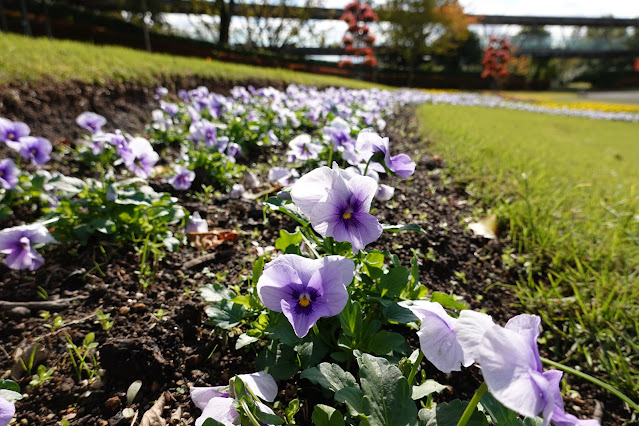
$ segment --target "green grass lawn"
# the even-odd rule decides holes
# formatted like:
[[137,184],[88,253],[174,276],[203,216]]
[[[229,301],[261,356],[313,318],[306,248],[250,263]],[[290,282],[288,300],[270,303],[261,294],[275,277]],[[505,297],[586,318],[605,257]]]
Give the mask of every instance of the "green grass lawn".
[[418,110],[422,130],[432,143],[431,150],[444,156],[455,179],[469,184],[468,190],[510,227],[510,232],[519,254],[518,259],[528,272],[519,281],[519,294],[525,310],[542,316],[545,322],[547,345],[554,357],[568,364],[579,365],[595,375],[602,375],[634,397],[639,391],[639,238],[639,127],[636,123],[610,122],[497,109],[441,105],[425,105]]
[[143,51],[113,46],[96,46],[91,44],[42,38],[31,38],[10,34],[0,33],[0,84],[15,80],[30,81],[45,79],[60,81],[72,79],[88,82],[102,83],[109,80],[119,81],[132,79],[151,82],[158,76],[191,75],[240,81],[254,79],[269,80],[320,86],[342,86],[352,88],[369,88],[382,86],[358,80],[296,72],[282,69],[258,67],[217,61],[158,54],[151,54]]

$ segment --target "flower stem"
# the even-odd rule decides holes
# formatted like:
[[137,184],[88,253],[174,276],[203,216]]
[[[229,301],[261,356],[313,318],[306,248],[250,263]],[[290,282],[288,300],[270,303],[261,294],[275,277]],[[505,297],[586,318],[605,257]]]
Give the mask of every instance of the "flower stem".
[[363,173],[364,176],[367,176],[367,172],[370,164],[373,157],[374,156],[371,156],[366,164],[365,169]]
[[462,416],[456,426],[465,426],[468,422],[474,412],[477,405],[483,396],[487,389],[487,385],[484,381],[477,390],[465,410]]
[[329,151],[328,164],[326,165],[330,168],[332,167],[331,164],[332,164],[333,152],[333,147],[331,144]]
[[639,412],[639,404],[635,403],[628,397],[620,391],[612,386],[594,377],[582,372],[548,359],[541,357],[543,363],[579,377],[599,386],[616,396],[625,402],[636,411]]
[[423,354],[420,349],[420,351],[417,359],[415,362],[412,367],[408,377],[408,382],[411,386],[415,377],[424,355]]

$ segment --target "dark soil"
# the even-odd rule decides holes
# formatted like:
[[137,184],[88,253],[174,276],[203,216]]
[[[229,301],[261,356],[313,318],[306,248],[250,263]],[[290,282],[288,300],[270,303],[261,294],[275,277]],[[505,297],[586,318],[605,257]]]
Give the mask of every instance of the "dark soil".
[[[141,291],[135,271],[139,269],[139,258],[131,247],[106,246],[106,258],[96,242],[84,247],[52,247],[46,254],[47,264],[34,273],[10,271],[0,262],[0,301],[41,301],[36,289],[44,287],[50,300],[78,298],[68,306],[51,310],[48,320],[41,317],[42,310],[22,307],[0,311],[0,369],[9,372],[14,366],[13,354],[38,340],[45,353],[40,363],[55,370],[51,380],[28,391],[29,377],[18,380],[26,397],[16,404],[17,425],[54,425],[64,418],[72,425],[130,425],[132,419],[123,418],[128,386],[139,379],[143,386],[131,407],[142,416],[165,391],[170,395],[163,416],[170,425],[192,425],[199,412],[190,402],[188,386],[224,385],[232,375],[254,372],[255,347],[234,350],[236,336],[223,336],[205,324],[204,305],[196,289],[216,280],[215,273],[224,273],[226,284],[241,284],[259,251],[273,245],[279,228],[294,230],[294,223],[272,214],[266,227],[262,222],[262,209],[259,203],[222,197],[203,201],[181,196],[181,205],[207,216],[210,228],[238,228],[241,237],[236,244],[225,243],[209,254],[188,246],[162,260],[154,286]],[[512,288],[521,272],[504,264],[502,257],[510,244],[506,236],[493,241],[473,236],[465,228],[465,219],[472,216],[474,205],[466,199],[464,188],[442,181],[442,159],[426,155],[427,144],[419,138],[413,113],[408,109],[388,121],[387,135],[396,151],[409,152],[419,166],[409,183],[388,179],[389,184],[396,186],[395,202],[374,211],[382,223],[419,223],[428,233],[386,234],[373,246],[392,250],[407,265],[415,250],[421,252],[420,279],[430,290],[459,295],[471,308],[484,310],[502,323],[522,312]],[[136,83],[98,86],[69,82],[36,86],[18,83],[0,88],[0,116],[27,122],[33,133],[55,141],[80,135],[74,117],[86,110],[96,111],[120,128],[133,133],[142,131],[156,105],[153,96],[155,88]],[[617,399],[598,388],[568,376],[570,388],[579,392],[579,397],[565,399],[567,411],[583,417],[591,417],[597,405],[603,408],[603,425],[623,425],[628,415]],[[79,346],[88,332],[95,332],[102,378],[92,382],[76,376],[67,351],[67,337]],[[423,365],[429,376],[451,386],[437,400],[468,399],[480,383],[480,372],[475,368],[445,376],[425,361]],[[300,424],[311,424],[310,415],[320,392],[304,380],[298,390],[292,383],[280,383],[280,399],[285,403],[297,396],[304,406],[297,419]],[[191,78],[159,82],[170,89],[206,85],[213,91],[226,93],[235,83]],[[95,317],[97,309],[111,316],[114,326],[105,332]],[[56,329],[47,328],[59,314],[65,325]],[[415,333],[406,328],[404,333],[417,344]],[[271,82],[253,81],[245,83],[260,86]]]

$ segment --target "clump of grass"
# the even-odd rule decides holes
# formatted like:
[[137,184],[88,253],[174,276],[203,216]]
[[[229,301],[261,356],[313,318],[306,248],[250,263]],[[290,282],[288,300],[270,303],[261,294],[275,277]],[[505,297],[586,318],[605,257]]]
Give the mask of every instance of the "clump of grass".
[[519,282],[519,295],[525,310],[541,315],[546,324],[548,344],[554,358],[581,365],[595,374],[602,374],[631,395],[639,393],[639,347],[637,340],[639,328],[639,197],[637,185],[639,176],[636,160],[639,156],[639,128],[634,123],[612,122],[485,108],[442,105],[425,105],[419,111],[423,133],[432,140],[435,152],[442,154],[454,170],[456,178],[470,183],[467,190],[474,196],[486,202],[501,219],[509,221],[511,236],[518,250],[531,267]]
[[122,81],[135,80],[151,83],[159,76],[192,75],[238,81],[256,79],[264,81],[278,81],[319,86],[342,86],[352,88],[369,88],[382,86],[366,82],[339,77],[318,75],[274,68],[266,68],[201,59],[160,54],[153,54],[138,50],[112,46],[100,46],[72,41],[52,40],[44,38],[30,38],[18,35],[0,33],[0,84],[12,81],[35,81],[43,79],[62,81],[70,79],[99,84],[103,84],[107,81]]

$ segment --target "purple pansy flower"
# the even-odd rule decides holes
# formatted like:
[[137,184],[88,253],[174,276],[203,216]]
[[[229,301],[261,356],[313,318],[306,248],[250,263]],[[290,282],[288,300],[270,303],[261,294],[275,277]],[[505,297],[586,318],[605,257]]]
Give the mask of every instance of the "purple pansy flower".
[[245,187],[243,185],[239,184],[235,183],[237,184],[233,184],[233,185],[230,192],[229,193],[229,197],[232,199],[239,199],[246,191]]
[[294,160],[300,160],[304,161],[318,158],[319,154],[322,150],[322,146],[316,143],[312,143],[310,135],[306,134],[303,134],[298,136],[289,142],[289,151],[286,153]]
[[472,364],[474,360],[465,355],[461,345],[457,341],[455,330],[456,319],[448,315],[444,309],[439,303],[420,300],[415,301],[399,302],[400,305],[410,310],[421,322],[420,330],[417,332],[420,343],[420,347],[426,358],[437,368],[444,373],[448,373],[461,370],[461,365],[468,366]]
[[228,142],[228,137],[221,137],[217,140],[219,141],[220,145],[224,143],[226,145],[227,143],[226,155],[231,158],[235,158],[242,153],[242,150],[240,145],[234,142]]
[[[367,162],[374,153],[381,152],[384,154],[384,162],[387,168],[402,178],[407,178],[413,174],[416,166],[407,154],[400,154],[390,157],[389,138],[382,138],[375,132],[370,129],[365,129],[359,133],[355,146],[355,150],[361,162]],[[380,171],[376,167],[374,170]]]
[[30,160],[33,165],[43,165],[49,161],[52,148],[51,142],[47,139],[40,137],[27,136],[21,138],[19,142],[20,146],[20,155],[24,158]]
[[273,182],[277,182],[283,185],[291,185],[296,182],[299,175],[296,169],[291,169],[283,167],[272,167],[269,171],[267,176],[267,180]]
[[154,151],[149,141],[140,137],[138,137],[131,140],[128,144],[128,148],[130,151],[130,155],[123,158],[126,167],[138,177],[145,178],[151,174],[153,167],[159,159],[159,155]]
[[0,395],[0,426],[6,426],[10,423],[14,416],[15,412],[15,405],[11,402],[8,401]]
[[172,117],[176,115],[179,109],[178,105],[177,104],[168,102],[162,100],[161,99],[160,104],[161,109],[165,111],[168,115]]
[[257,285],[258,294],[264,305],[271,310],[283,313],[292,325],[296,335],[302,339],[321,317],[329,317],[337,315],[343,310],[348,300],[348,292],[345,288],[352,282],[355,267],[353,260],[340,256],[329,256],[317,259],[309,259],[301,256],[290,254],[285,254],[268,263],[265,267]]
[[9,120],[4,118],[0,118],[0,141],[4,142],[8,144],[15,143],[22,137],[28,136],[30,133],[30,129],[25,123],[19,122],[13,122]]
[[19,171],[12,159],[4,159],[0,161],[0,185],[5,189],[13,189],[18,182]]
[[36,251],[32,247],[32,245],[52,243],[56,242],[44,225],[37,223],[29,225],[25,225],[4,229],[0,233],[0,253],[7,254],[5,261],[9,268],[18,270],[23,269],[36,270],[44,263],[44,258]]
[[384,202],[391,200],[393,198],[395,189],[392,187],[388,185],[382,184],[380,184],[376,192],[375,197],[378,200]]
[[160,98],[168,95],[168,89],[164,87],[161,86],[157,88],[154,97],[156,100],[160,99]]
[[184,166],[177,169],[175,174],[169,181],[174,188],[178,190],[184,190],[189,189],[192,183],[195,178],[195,172],[189,169],[185,166]]
[[329,126],[324,127],[323,131],[330,139],[333,144],[335,149],[343,148],[346,145],[351,145],[355,142],[351,136],[351,130],[349,124],[339,116],[331,121]]
[[212,147],[218,144],[216,139],[217,131],[215,124],[205,119],[201,119],[200,121],[196,122],[190,126],[189,130],[190,134],[190,139],[197,143],[198,142],[203,142],[208,147]]
[[101,132],[101,128],[105,125],[107,121],[106,118],[101,115],[97,114],[93,112],[86,111],[79,115],[76,119],[76,123],[81,127],[89,131],[94,134]]
[[325,237],[332,237],[336,240],[342,242],[349,241],[352,245],[353,253],[357,253],[370,243],[376,240],[382,234],[382,227],[374,216],[369,213],[372,200],[377,190],[377,184],[374,179],[340,170],[335,163],[332,169],[325,167],[318,168],[301,177],[292,188],[291,195],[294,202],[302,212],[309,216],[313,227],[319,234]]
[[234,389],[233,381],[239,378],[250,391],[258,398],[255,402],[261,411],[268,414],[274,414],[272,410],[259,400],[264,400],[269,402],[273,402],[277,395],[278,390],[277,385],[273,377],[263,371],[256,373],[239,375],[232,379],[230,386],[200,387],[194,387],[190,388],[190,392],[193,403],[197,407],[202,410],[202,415],[196,419],[195,426],[202,426],[207,419],[211,418],[221,423],[226,426],[236,426],[239,415],[234,405],[237,396],[233,394]]
[[190,233],[201,233],[208,232],[208,224],[206,220],[201,218],[200,214],[197,211],[192,214],[188,220],[185,232]]

